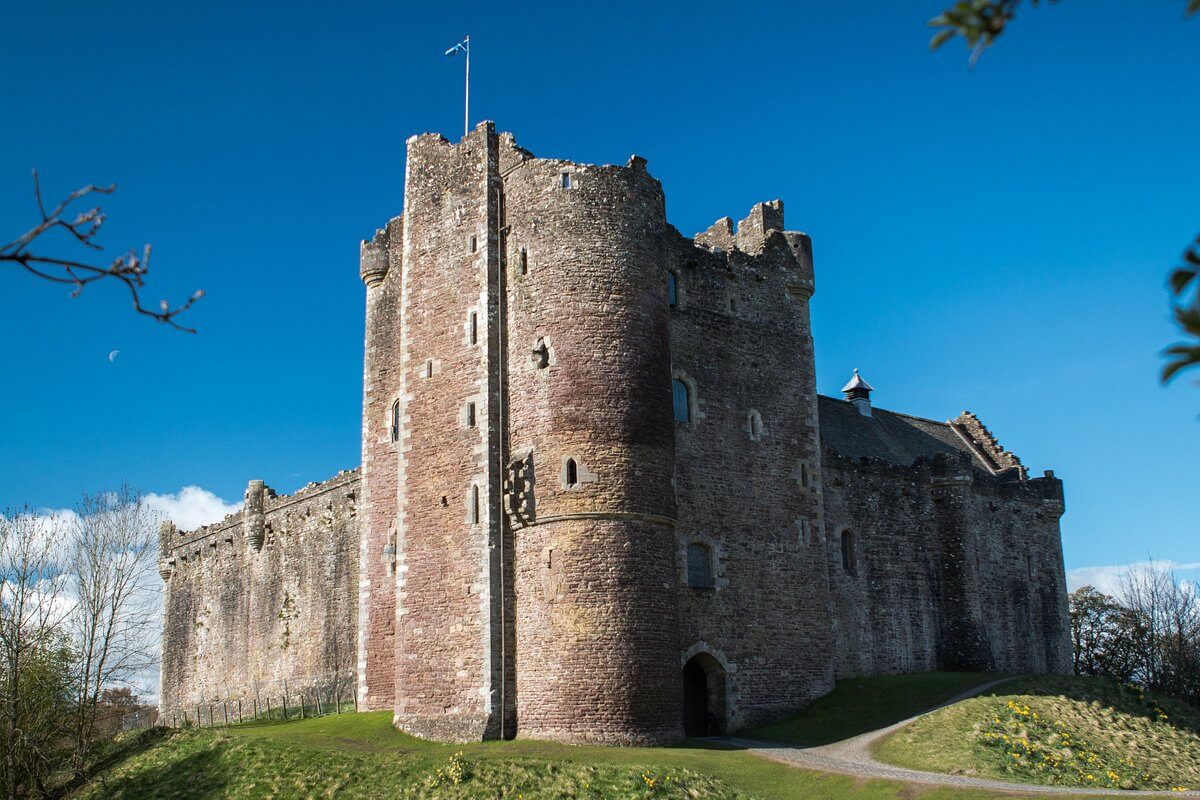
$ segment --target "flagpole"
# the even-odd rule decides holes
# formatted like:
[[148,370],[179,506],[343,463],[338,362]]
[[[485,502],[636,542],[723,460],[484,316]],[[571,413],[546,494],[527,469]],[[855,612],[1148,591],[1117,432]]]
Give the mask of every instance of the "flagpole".
[[445,55],[451,57],[455,56],[459,52],[463,52],[465,56],[464,115],[464,137],[468,135],[470,131],[469,117],[470,79],[470,35],[464,37],[463,41],[456,44],[445,51]]
[[466,59],[465,76],[464,123],[464,138],[469,132],[469,86],[470,64],[470,37],[469,35],[464,38],[465,46],[465,55]]

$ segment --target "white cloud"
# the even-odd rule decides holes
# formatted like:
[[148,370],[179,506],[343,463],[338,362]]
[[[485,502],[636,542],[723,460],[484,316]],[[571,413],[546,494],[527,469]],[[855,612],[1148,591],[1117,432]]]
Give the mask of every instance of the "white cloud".
[[[184,487],[175,493],[145,495],[146,506],[175,523],[180,530],[191,530],[220,520],[241,508],[242,502],[227,502],[212,492],[193,485]],[[64,542],[64,534],[80,522],[77,513],[70,509],[40,509],[21,516],[32,526],[34,535],[40,538]],[[138,592],[129,613],[137,617],[145,616],[157,622],[162,619],[162,597],[157,575],[151,573],[145,591]],[[145,700],[157,702],[159,678],[159,667],[157,663],[129,677],[135,690]],[[74,588],[66,586],[56,597],[44,600],[65,612],[75,604]],[[154,624],[145,632],[157,662],[161,643],[159,625]],[[65,548],[56,548],[56,557],[65,555]]]
[[1115,597],[1121,595],[1121,576],[1130,569],[1147,567],[1172,570],[1181,578],[1193,577],[1187,574],[1200,572],[1200,562],[1179,563],[1169,560],[1149,560],[1122,565],[1084,567],[1068,570],[1066,574],[1068,591],[1073,591],[1085,585],[1090,585],[1105,594]]
[[210,491],[197,486],[184,486],[179,492],[171,494],[147,494],[145,500],[148,506],[154,509],[173,522],[181,530],[193,530],[198,527],[220,521],[226,516],[239,510],[243,502],[229,503]]

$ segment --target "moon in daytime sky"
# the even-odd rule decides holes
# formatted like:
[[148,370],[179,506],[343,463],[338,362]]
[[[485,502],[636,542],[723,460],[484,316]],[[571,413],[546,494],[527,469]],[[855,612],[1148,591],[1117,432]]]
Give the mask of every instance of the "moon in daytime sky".
[[108,359],[110,363],[115,361],[116,358],[120,351],[115,349],[108,354]]

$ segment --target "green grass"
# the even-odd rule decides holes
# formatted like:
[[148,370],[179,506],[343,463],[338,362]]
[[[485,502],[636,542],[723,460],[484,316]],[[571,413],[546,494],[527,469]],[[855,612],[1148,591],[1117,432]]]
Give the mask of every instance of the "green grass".
[[991,673],[931,672],[839,680],[833,692],[816,701],[796,717],[780,722],[748,729],[737,733],[739,737],[764,741],[817,745],[839,741],[901,721],[946,701],[971,688],[1004,676]]
[[[395,731],[387,711],[294,721],[247,723],[222,729],[156,730],[125,738],[109,758],[110,766],[72,797],[76,800],[147,800],[151,798],[190,800],[247,800],[314,797],[463,800],[650,800],[657,797],[667,800],[839,800],[846,797],[873,800],[991,800],[1012,795],[919,787],[887,781],[866,781],[802,769],[740,751],[690,743],[674,747],[644,748],[572,746],[532,740],[446,745],[421,740]],[[833,695],[780,729],[811,740],[840,738],[912,713],[990,678],[985,675],[932,674],[841,682]]]
[[1103,679],[1060,676],[1037,676],[1003,684],[992,691],[941,710],[906,726],[875,746],[876,757],[889,763],[924,770],[984,776],[1019,782],[1125,789],[1200,788],[1200,710]]
[[[75,796],[78,800],[142,800],[153,798],[196,800],[271,798],[399,798],[562,800],[649,798],[736,800],[833,800],[852,797],[868,800],[995,800],[999,795],[948,790],[921,791],[893,782],[868,781],[802,770],[739,751],[686,746],[665,748],[616,748],[562,745],[537,741],[493,742],[443,746],[409,737],[391,728],[389,711],[291,722],[236,725],[230,728],[149,732],[123,741],[124,757]],[[461,784],[433,783],[438,770],[446,771],[456,753],[461,753],[469,775]]]

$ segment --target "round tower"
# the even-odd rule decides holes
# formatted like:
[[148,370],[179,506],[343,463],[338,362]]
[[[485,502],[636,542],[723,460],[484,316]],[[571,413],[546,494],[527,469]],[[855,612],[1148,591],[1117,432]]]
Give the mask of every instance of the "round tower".
[[511,526],[516,673],[517,734],[523,737],[614,743],[653,743],[681,737],[675,579],[674,425],[671,414],[671,381],[665,259],[666,225],[662,189],[636,157],[625,167],[581,165],[532,157],[502,145],[504,250],[506,370],[502,390],[506,405],[508,510]]

